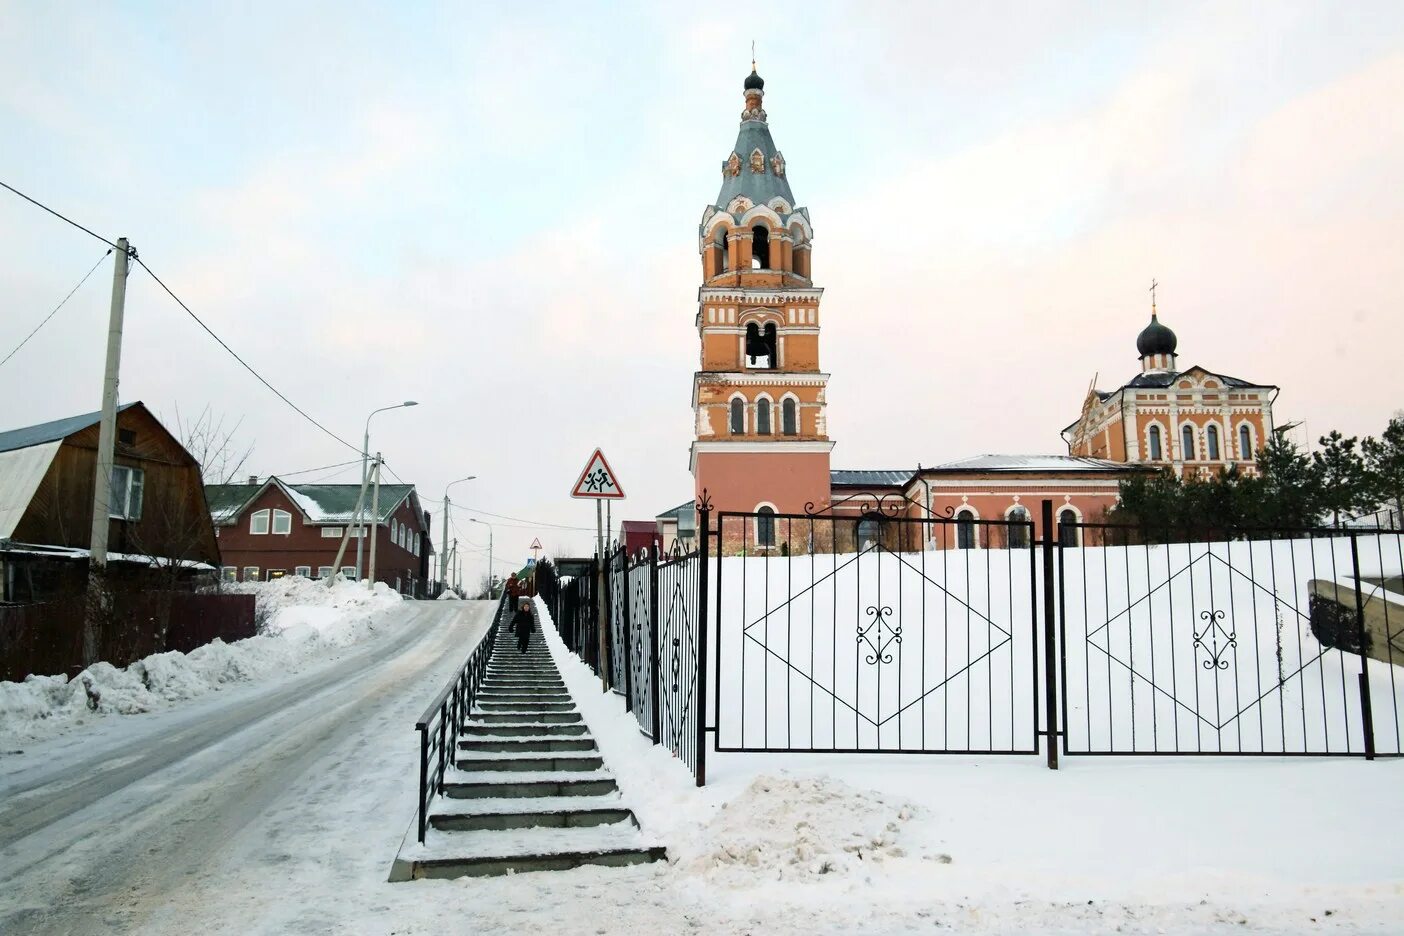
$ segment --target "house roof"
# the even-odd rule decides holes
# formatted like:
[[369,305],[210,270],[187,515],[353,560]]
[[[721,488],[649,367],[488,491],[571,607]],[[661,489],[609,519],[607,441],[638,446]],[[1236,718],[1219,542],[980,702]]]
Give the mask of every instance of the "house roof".
[[913,470],[830,470],[831,486],[883,487],[902,487],[913,477]]
[[1137,466],[1102,459],[1065,455],[1011,455],[985,454],[922,469],[922,473],[999,472],[1110,472],[1136,470]]
[[47,472],[62,442],[57,439],[48,442],[9,451],[0,451],[0,540],[10,537],[28,509],[34,495]]
[[[270,484],[276,483],[312,524],[328,524],[347,523],[352,519],[361,488],[360,484],[312,484],[290,485],[273,476],[262,484],[207,485],[206,493],[212,515],[217,523],[231,523]],[[413,484],[382,484],[380,488],[378,522],[385,523],[404,500],[416,491]],[[369,521],[370,493],[363,508]]]
[[621,522],[621,533],[656,533],[656,522],[651,520],[626,520]]
[[[101,412],[97,411],[12,430],[0,433],[0,452],[11,451],[45,443],[61,440],[75,433],[97,424],[101,417]],[[118,406],[117,412],[122,412],[134,406],[140,405],[139,401]]]

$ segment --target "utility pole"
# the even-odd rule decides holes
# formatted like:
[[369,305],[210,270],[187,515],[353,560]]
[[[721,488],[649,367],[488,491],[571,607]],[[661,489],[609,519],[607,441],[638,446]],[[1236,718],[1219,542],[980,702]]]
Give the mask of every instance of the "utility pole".
[[[440,580],[442,588],[448,588],[448,531],[450,519],[450,499],[446,488],[444,499],[444,506],[442,540],[443,546],[440,564]],[[454,541],[456,547],[456,537]]]
[[99,629],[107,611],[105,580],[110,519],[111,478],[113,467],[121,349],[124,319],[126,286],[129,272],[129,261],[135,254],[126,237],[117,239],[116,245],[99,435],[96,463],[90,545],[89,598],[83,637],[83,657],[85,664],[96,663],[100,650]]
[[369,553],[369,574],[367,578],[367,589],[373,590],[376,573],[376,557],[379,514],[378,510],[382,457],[378,451],[375,456],[373,471],[374,477],[370,520],[371,538]]

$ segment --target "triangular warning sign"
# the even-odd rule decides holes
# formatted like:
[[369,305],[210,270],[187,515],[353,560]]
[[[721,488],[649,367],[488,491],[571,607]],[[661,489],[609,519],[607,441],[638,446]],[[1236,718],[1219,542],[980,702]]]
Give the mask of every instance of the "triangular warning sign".
[[532,543],[528,549],[535,550],[540,550],[544,548],[541,543],[538,536],[538,538],[534,538]]
[[596,448],[572,490],[571,496],[577,498],[602,499],[623,499],[625,495],[601,450]]

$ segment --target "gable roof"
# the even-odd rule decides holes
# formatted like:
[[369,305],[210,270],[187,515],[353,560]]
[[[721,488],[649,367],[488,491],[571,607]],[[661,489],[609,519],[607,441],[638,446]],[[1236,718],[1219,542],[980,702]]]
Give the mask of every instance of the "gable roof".
[[[312,524],[343,524],[352,520],[361,484],[312,484],[290,485],[275,476],[260,484],[208,485],[205,491],[215,523],[229,524],[245,511],[264,491],[269,485],[276,484]],[[381,484],[379,498],[379,523],[386,523],[394,512],[408,497],[418,498],[413,484]],[[371,494],[368,490],[363,510],[369,522]]]
[[[64,418],[0,433],[0,452],[11,451],[49,442],[58,441],[97,424],[101,417],[101,411]],[[118,406],[118,414],[140,404],[140,400]]]

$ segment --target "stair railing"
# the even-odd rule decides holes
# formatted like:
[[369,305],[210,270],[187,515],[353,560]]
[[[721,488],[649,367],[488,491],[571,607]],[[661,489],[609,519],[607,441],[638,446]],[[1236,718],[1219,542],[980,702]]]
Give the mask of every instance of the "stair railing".
[[420,742],[419,794],[418,803],[418,842],[425,842],[429,806],[433,798],[442,793],[446,768],[453,763],[453,753],[464,724],[470,714],[479,689],[485,677],[487,666],[499,630],[512,609],[504,589],[488,631],[474,648],[465,662],[429,706],[416,724]]

